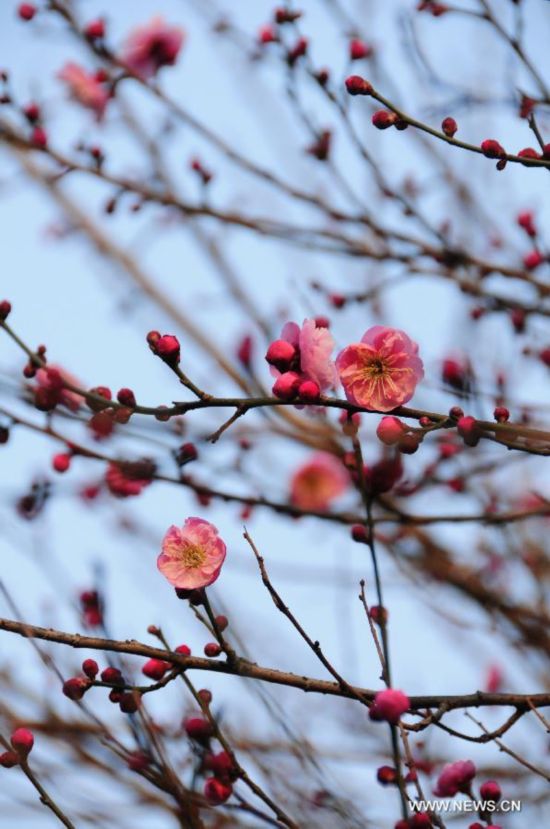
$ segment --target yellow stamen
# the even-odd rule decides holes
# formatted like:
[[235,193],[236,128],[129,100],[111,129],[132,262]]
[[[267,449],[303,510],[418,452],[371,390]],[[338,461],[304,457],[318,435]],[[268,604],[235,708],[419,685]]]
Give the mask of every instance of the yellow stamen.
[[201,547],[189,544],[184,546],[181,555],[184,565],[188,568],[193,569],[198,568],[204,564],[206,558],[204,550]]

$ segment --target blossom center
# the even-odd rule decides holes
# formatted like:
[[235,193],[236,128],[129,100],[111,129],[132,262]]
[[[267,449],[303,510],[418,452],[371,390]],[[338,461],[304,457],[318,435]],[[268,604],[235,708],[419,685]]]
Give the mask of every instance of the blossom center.
[[184,566],[190,569],[195,569],[200,567],[204,564],[206,557],[204,549],[196,545],[186,544],[183,549],[181,555]]
[[388,368],[384,360],[380,358],[375,358],[370,362],[369,362],[365,368],[365,374],[367,378],[372,379],[379,379],[385,376],[388,372]]

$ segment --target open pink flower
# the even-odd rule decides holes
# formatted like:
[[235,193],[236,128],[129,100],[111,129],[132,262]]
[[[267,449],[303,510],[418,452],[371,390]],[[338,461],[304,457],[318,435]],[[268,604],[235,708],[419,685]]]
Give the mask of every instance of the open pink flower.
[[74,62],[67,62],[58,74],[58,78],[66,83],[72,98],[84,106],[94,111],[98,119],[102,118],[110,96],[106,88],[100,83],[95,75],[90,73]]
[[383,412],[390,411],[411,399],[418,383],[424,376],[422,360],[418,357],[418,346],[403,331],[382,326],[374,326],[365,333],[360,343],[349,345],[341,351],[336,360],[336,367],[348,400],[358,406]]
[[[331,360],[331,355],[334,348],[334,340],[328,328],[318,325],[314,319],[305,319],[301,328],[294,322],[287,322],[281,331],[281,340],[290,344],[296,349],[290,365],[281,370],[293,369],[299,374],[301,381],[311,380],[316,383],[321,392],[334,387],[337,379],[334,361]],[[280,371],[275,367],[271,367],[272,375],[279,377]]]
[[472,781],[476,773],[476,767],[472,761],[456,761],[445,766],[438,778],[436,787],[433,792],[440,797],[452,797],[459,792],[468,793]]
[[305,510],[325,511],[330,505],[332,501],[342,494],[350,483],[349,474],[341,462],[331,454],[324,452],[317,452],[296,470],[291,480],[291,501],[293,505]]
[[184,31],[180,28],[166,24],[161,16],[156,16],[147,23],[132,30],[125,42],[120,57],[121,62],[137,75],[144,79],[153,77],[161,67],[168,65],[174,65],[184,40]]
[[218,577],[226,555],[226,545],[219,536],[217,528],[201,518],[189,517],[181,528],[170,526],[162,542],[162,551],[157,560],[158,569],[175,588],[190,590],[198,589],[212,584]]

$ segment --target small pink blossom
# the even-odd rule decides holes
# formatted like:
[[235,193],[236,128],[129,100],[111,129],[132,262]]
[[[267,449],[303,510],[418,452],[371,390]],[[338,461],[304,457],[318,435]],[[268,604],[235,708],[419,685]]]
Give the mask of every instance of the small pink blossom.
[[37,387],[35,392],[39,390],[51,397],[52,402],[58,403],[75,412],[80,408],[82,401],[80,396],[64,387],[66,383],[76,387],[80,387],[79,381],[59,365],[50,364],[44,368],[37,369],[36,375]]
[[[298,373],[302,381],[310,380],[316,383],[322,392],[335,386],[337,377],[334,362],[330,359],[334,348],[334,340],[328,328],[317,325],[315,319],[305,319],[301,328],[294,322],[286,323],[281,332],[281,340],[290,343],[295,349],[296,354],[293,366]],[[277,377],[280,373],[276,368],[272,368],[272,374]]]
[[146,24],[137,27],[131,31],[123,46],[120,59],[125,66],[137,75],[144,79],[153,78],[161,67],[175,64],[184,39],[184,33],[181,28],[166,24],[161,16],[156,16]]
[[201,518],[189,517],[181,528],[170,526],[162,542],[162,551],[157,560],[158,569],[174,587],[187,590],[198,589],[212,584],[218,577],[226,555],[226,545],[219,536],[217,528]]
[[325,511],[330,505],[332,501],[342,494],[348,486],[350,481],[348,472],[340,461],[332,455],[326,452],[317,452],[296,470],[291,480],[291,501],[293,505],[305,510]]
[[108,90],[99,82],[95,74],[89,73],[79,65],[73,62],[67,62],[58,74],[58,78],[67,84],[71,97],[85,107],[94,111],[99,121],[103,117],[105,109],[110,97]]
[[417,384],[424,376],[422,360],[418,357],[418,346],[402,331],[382,326],[374,326],[365,333],[360,342],[349,345],[341,351],[336,360],[336,367],[348,400],[356,405],[370,409],[384,412],[389,411],[409,401],[413,395]]
[[467,793],[470,787],[471,782],[476,774],[476,767],[472,761],[456,761],[445,766],[438,778],[436,787],[433,792],[440,797],[451,797],[455,795],[459,792]]

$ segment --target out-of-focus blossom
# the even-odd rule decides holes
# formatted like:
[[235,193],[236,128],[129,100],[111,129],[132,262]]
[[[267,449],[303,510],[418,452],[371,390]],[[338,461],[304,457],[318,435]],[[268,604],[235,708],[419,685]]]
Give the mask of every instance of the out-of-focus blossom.
[[89,73],[79,65],[73,62],[67,62],[58,74],[59,79],[65,82],[69,90],[71,97],[85,107],[90,109],[95,112],[98,120],[103,117],[105,109],[110,97],[109,91],[98,80],[95,74]]
[[438,797],[451,797],[455,795],[459,792],[468,792],[471,783],[476,773],[476,768],[473,762],[469,761],[457,761],[446,765],[439,776],[437,782],[434,792]]
[[331,503],[345,491],[350,482],[349,474],[340,460],[325,452],[318,452],[312,456],[296,470],[292,477],[290,486],[291,500],[293,505],[305,510],[323,511],[327,510]]
[[80,396],[64,387],[66,383],[80,388],[79,382],[74,377],[59,366],[53,364],[37,370],[36,375],[37,386],[35,389],[35,397],[39,402],[44,398],[43,403],[48,402],[52,404],[49,408],[53,408],[58,404],[63,405],[75,413],[80,408],[82,400]]
[[184,32],[180,27],[168,25],[161,16],[156,16],[146,24],[137,27],[131,31],[123,46],[120,56],[121,62],[133,72],[144,79],[152,78],[161,67],[175,64],[180,50],[184,41]]

